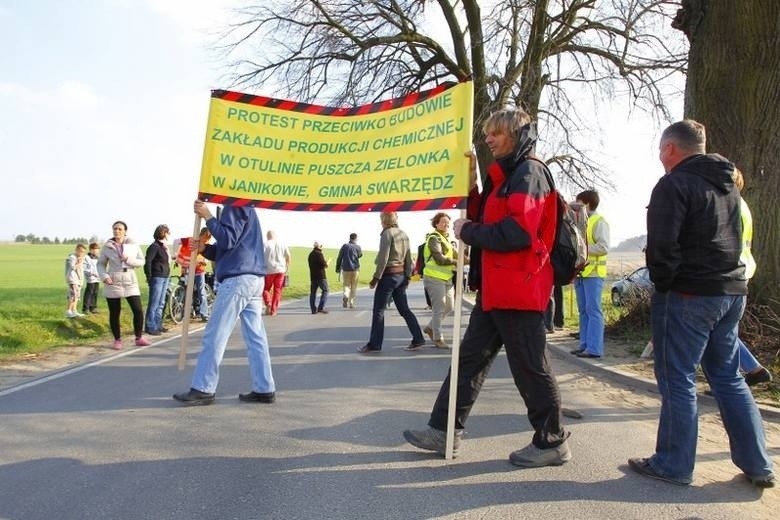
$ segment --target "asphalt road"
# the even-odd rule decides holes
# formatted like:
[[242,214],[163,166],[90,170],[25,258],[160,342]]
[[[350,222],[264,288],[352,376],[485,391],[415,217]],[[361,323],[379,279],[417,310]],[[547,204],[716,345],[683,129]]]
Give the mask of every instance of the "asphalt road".
[[[778,489],[760,492],[744,481],[729,459],[727,442],[713,410],[704,408],[695,486],[681,488],[636,475],[625,465],[628,457],[649,455],[653,451],[659,406],[654,394],[616,382],[557,351],[551,356],[566,406],[583,412],[583,420],[567,420],[574,459],[560,468],[518,469],[507,462],[508,453],[525,445],[532,437],[524,408],[511,379],[503,354],[499,357],[470,418],[460,456],[452,462],[405,445],[401,430],[425,427],[430,408],[449,365],[449,353],[429,347],[412,353],[401,350],[411,337],[394,309],[388,312],[384,351],[369,357],[354,352],[368,338],[370,291],[361,291],[357,310],[341,309],[337,282],[333,282],[329,315],[310,315],[307,302],[287,302],[276,317],[266,318],[278,391],[275,405],[241,404],[236,394],[250,390],[245,353],[238,327],[226,352],[215,406],[182,408],[170,395],[187,389],[200,340],[198,330],[191,336],[187,370],[176,370],[179,343],[175,338],[0,394],[0,519],[25,519],[422,519],[426,518],[711,519],[776,518]],[[430,316],[422,307],[421,284],[414,285],[410,295],[421,322]],[[780,450],[775,428],[769,441],[776,464]]]

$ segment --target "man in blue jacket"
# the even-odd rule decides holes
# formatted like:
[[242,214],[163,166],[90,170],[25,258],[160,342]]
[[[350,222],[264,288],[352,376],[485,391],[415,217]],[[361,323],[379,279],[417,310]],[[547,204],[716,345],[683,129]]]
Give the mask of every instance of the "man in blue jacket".
[[219,378],[219,368],[228,341],[236,322],[240,317],[243,337],[246,343],[253,388],[251,392],[238,395],[241,401],[259,403],[272,403],[275,399],[275,385],[272,373],[268,342],[262,319],[261,295],[264,284],[265,266],[262,230],[254,208],[230,206],[225,206],[218,220],[213,216],[204,202],[197,199],[194,204],[194,212],[203,218],[216,243],[212,244],[200,243],[194,236],[191,243],[206,258],[216,262],[215,277],[219,285],[211,316],[204,333],[202,350],[199,356],[189,392],[174,394],[174,399],[186,405],[207,405],[213,403]]
[[739,261],[742,249],[740,206],[740,194],[733,181],[734,165],[721,155],[705,153],[706,139],[704,126],[692,119],[671,124],[662,134],[659,147],[659,158],[666,172],[653,189],[647,213],[647,237],[646,260],[655,289],[651,306],[655,374],[662,401],[655,452],[650,458],[629,458],[630,467],[641,474],[677,485],[689,485],[692,481],[696,452],[698,424],[696,385],[696,367],[700,365],[713,390],[729,440],[732,460],[756,487],[774,487],[774,477],[760,414],[744,378],[739,375],[739,357],[737,343],[738,324],[744,310],[747,285],[744,262]]

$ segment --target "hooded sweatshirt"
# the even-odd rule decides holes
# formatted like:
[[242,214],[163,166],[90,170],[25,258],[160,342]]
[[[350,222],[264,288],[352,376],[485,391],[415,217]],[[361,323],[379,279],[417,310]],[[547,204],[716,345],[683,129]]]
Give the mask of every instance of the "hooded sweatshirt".
[[744,264],[739,261],[742,248],[741,234],[740,195],[732,180],[734,165],[722,156],[715,154],[697,154],[684,159],[660,179],[653,190],[647,214],[647,238],[646,262],[657,292],[673,291],[702,296],[735,295],[747,294],[747,284]]

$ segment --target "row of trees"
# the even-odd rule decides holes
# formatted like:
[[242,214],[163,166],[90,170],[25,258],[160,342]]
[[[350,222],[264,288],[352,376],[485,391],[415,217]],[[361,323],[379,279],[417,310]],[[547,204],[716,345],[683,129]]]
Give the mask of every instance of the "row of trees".
[[491,158],[481,139],[481,122],[494,110],[508,104],[521,106],[540,121],[540,156],[545,158],[561,182],[571,188],[610,187],[610,173],[600,165],[592,143],[599,130],[597,113],[616,99],[627,99],[632,108],[653,112],[662,128],[671,117],[665,106],[676,76],[687,73],[684,114],[707,125],[710,150],[726,155],[743,169],[748,187],[744,195],[756,217],[754,249],[760,267],[751,287],[752,296],[780,307],[779,212],[780,178],[777,174],[780,158],[780,91],[777,87],[780,71],[780,2],[761,0],[377,0],[269,0],[247,4],[236,11],[235,21],[222,33],[219,43],[234,87],[275,91],[271,94],[317,104],[355,105],[403,95],[448,81],[474,81],[474,140],[482,172]]
[[83,237],[75,238],[64,238],[61,240],[57,237],[51,239],[48,237],[39,237],[33,234],[22,235],[20,234],[15,237],[14,243],[24,243],[48,245],[52,244],[56,245],[61,244],[72,244],[74,245],[80,243],[87,245],[91,242],[98,242],[97,237],[93,237],[89,240]]

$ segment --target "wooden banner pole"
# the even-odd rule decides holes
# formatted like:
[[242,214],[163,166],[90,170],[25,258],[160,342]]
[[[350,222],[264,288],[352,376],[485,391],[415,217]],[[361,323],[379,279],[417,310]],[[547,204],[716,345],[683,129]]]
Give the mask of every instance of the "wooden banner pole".
[[[193,295],[192,289],[194,284],[195,269],[197,262],[198,248],[191,247],[189,267],[187,270],[187,274],[185,294],[184,314],[182,324],[181,345],[178,360],[178,369],[183,370],[186,365],[186,357],[188,341],[188,332],[191,314]],[[201,222],[201,217],[196,214],[193,227],[192,237],[199,237]]]

